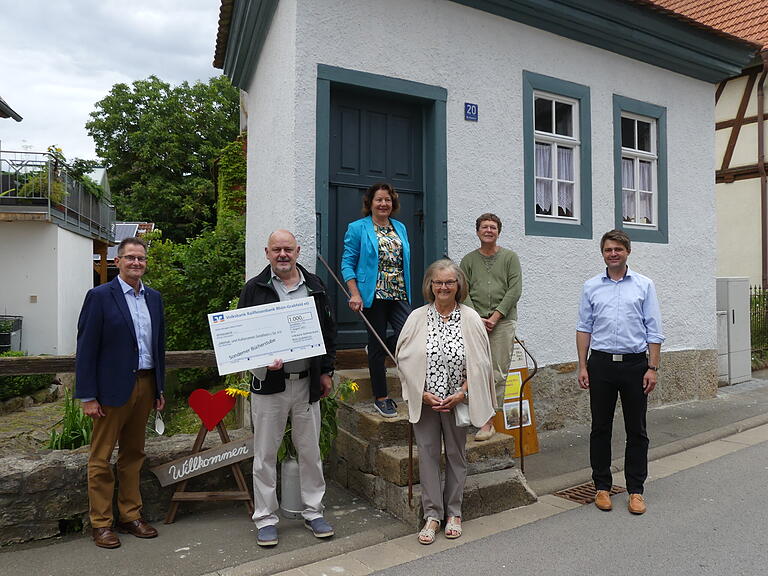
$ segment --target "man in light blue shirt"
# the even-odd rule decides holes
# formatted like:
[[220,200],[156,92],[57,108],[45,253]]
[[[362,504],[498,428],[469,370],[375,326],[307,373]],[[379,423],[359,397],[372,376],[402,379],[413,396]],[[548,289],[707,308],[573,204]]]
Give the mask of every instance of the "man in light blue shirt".
[[626,262],[631,251],[631,240],[623,231],[611,230],[601,237],[601,250],[606,266],[605,272],[586,281],[582,291],[576,337],[579,362],[578,381],[580,388],[589,390],[592,421],[590,440],[590,459],[596,492],[595,505],[603,511],[611,510],[610,490],[612,486],[611,463],[611,435],[617,396],[621,397],[626,432],[625,471],[626,486],[629,494],[628,510],[637,515],[646,511],[642,488],[647,477],[647,454],[649,442],[646,429],[647,396],[656,387],[661,347],[664,337],[661,331],[661,316],[653,280],[629,269]]
[[[165,342],[163,303],[160,293],[143,284],[142,279],[147,267],[146,245],[141,238],[125,238],[118,247],[116,264],[120,275],[109,283],[93,288],[86,295],[78,322],[75,396],[81,400],[83,412],[94,420],[88,465],[89,513],[94,543],[101,548],[116,548],[122,544],[115,531],[131,534],[140,538],[154,538],[159,533],[142,517],[143,505],[140,490],[140,472],[145,459],[145,429],[151,409],[163,410],[164,406]],[[117,501],[118,519],[113,516],[115,481],[111,459],[116,444],[118,448],[117,471]]]

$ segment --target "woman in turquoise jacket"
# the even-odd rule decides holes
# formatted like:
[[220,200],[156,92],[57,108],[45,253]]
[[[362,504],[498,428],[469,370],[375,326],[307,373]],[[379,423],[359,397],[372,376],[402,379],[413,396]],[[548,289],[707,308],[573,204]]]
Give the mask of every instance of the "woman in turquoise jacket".
[[[385,340],[387,325],[391,325],[394,335],[385,342],[393,354],[401,330],[411,310],[410,301],[410,248],[405,225],[391,217],[399,208],[399,199],[397,193],[388,183],[377,183],[368,188],[363,199],[363,218],[350,223],[345,234],[341,268],[343,278],[350,290],[349,308],[355,312],[362,311],[377,333]],[[393,417],[397,415],[396,403],[388,396],[385,363],[387,354],[369,330],[368,345],[368,363],[374,397],[374,406],[383,417]]]

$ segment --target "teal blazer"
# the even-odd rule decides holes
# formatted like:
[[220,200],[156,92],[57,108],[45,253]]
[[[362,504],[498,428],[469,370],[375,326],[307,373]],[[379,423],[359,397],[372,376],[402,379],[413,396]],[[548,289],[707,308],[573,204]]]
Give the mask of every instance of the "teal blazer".
[[[344,239],[344,249],[341,261],[341,271],[344,282],[355,278],[362,298],[364,308],[370,308],[373,304],[378,276],[379,255],[377,238],[371,215],[349,223]],[[389,218],[402,243],[404,272],[404,280],[409,303],[411,299],[410,278],[410,247],[405,226],[401,221]]]

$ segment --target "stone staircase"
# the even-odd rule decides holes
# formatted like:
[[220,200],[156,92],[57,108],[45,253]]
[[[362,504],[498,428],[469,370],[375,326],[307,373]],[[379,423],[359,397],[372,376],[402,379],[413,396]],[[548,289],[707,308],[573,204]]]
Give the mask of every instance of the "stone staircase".
[[[398,417],[385,419],[373,408],[370,381],[367,369],[352,369],[336,371],[337,377],[354,379],[360,388],[353,399],[340,404],[338,414],[338,434],[333,451],[329,459],[329,477],[348,489],[365,497],[377,507],[385,510],[414,527],[420,526],[422,516],[418,470],[418,451],[414,438],[413,453],[413,508],[408,503],[408,433],[407,405],[401,398],[401,387],[394,368],[388,368],[388,390],[398,405]],[[464,492],[463,517],[469,519],[532,503],[537,499],[513,461],[514,439],[506,434],[497,434],[488,441],[480,443],[474,442],[474,429],[470,429],[466,443],[468,466],[468,476]]]

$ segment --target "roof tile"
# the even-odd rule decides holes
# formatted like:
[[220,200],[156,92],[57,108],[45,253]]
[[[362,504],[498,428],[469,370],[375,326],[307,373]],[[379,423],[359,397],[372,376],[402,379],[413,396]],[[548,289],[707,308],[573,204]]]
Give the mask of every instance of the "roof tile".
[[768,0],[648,0],[652,4],[680,14],[703,24],[761,45],[764,49],[768,47]]

